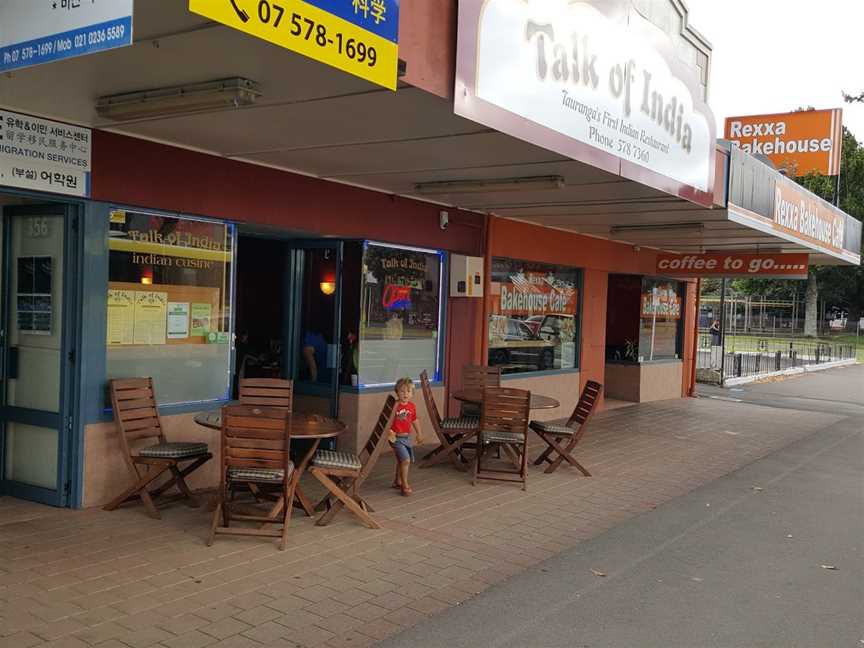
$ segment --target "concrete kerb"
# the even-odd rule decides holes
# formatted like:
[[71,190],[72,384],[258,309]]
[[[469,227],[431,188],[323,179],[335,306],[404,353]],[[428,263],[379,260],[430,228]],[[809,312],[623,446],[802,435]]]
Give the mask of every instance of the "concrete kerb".
[[788,377],[818,371],[842,367],[852,366],[858,364],[855,359],[848,359],[814,365],[807,365],[800,367],[795,367],[779,371],[759,374],[751,376],[732,378],[726,378],[723,385],[727,387],[742,385],[760,381],[765,379],[777,377]]

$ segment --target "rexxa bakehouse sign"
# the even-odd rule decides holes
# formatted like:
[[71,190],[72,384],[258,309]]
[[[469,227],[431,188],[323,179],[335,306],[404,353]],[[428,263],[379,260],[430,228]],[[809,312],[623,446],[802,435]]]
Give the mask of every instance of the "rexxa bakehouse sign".
[[[648,22],[630,7],[630,20],[615,21],[589,3],[564,0],[486,0],[480,9],[476,40],[475,92],[476,98],[616,157],[705,192],[709,192],[714,146],[714,119],[701,97],[701,87],[695,82],[695,73],[676,60],[671,51],[671,42],[665,55],[643,36]],[[476,119],[476,111],[464,91],[461,98],[457,79],[456,112]],[[499,123],[493,126],[523,139],[519,123],[511,118],[512,130]],[[460,2],[460,32],[463,27],[462,9],[479,1]],[[460,36],[460,58],[465,54],[465,40]],[[644,22],[638,30],[633,24]],[[650,26],[660,36],[658,28]]]

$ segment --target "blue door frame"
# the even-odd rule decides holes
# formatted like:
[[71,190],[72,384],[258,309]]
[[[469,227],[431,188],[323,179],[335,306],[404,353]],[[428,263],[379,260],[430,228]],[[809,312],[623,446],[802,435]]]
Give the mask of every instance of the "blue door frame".
[[[80,216],[80,206],[73,204],[57,203],[10,206],[3,208],[3,257],[2,278],[3,298],[0,304],[0,403],[0,493],[55,506],[66,506],[70,505],[71,477],[70,461],[74,448],[73,440],[75,426],[73,389],[74,385],[75,345],[77,327],[78,257],[78,236]],[[15,216],[37,217],[38,216],[63,216],[62,312],[53,315],[61,325],[59,412],[49,412],[13,406],[7,403],[7,379],[17,376],[17,350],[9,345],[11,327],[17,324],[11,321],[13,287],[11,283],[12,221]],[[6,479],[6,425],[11,422],[58,430],[56,489],[51,489]]]

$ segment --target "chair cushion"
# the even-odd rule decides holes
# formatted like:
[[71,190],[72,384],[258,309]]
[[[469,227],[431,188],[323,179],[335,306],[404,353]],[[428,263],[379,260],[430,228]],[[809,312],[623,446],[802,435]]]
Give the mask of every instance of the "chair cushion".
[[530,426],[533,430],[560,436],[573,435],[576,431],[574,428],[558,423],[549,422],[531,421]]
[[480,432],[483,443],[506,443],[521,444],[525,442],[525,434],[517,432],[489,431]]
[[480,421],[479,417],[469,416],[456,417],[446,418],[441,421],[441,428],[445,430],[468,429],[468,430],[475,429],[479,426]]
[[[285,470],[281,469],[249,468],[231,467],[227,471],[227,476],[230,481],[263,482],[264,483],[281,483],[286,477]],[[295,469],[293,463],[289,463],[287,478],[289,478]]]
[[200,456],[208,453],[208,446],[206,443],[184,442],[166,442],[143,448],[138,452],[139,456],[153,458],[170,458],[175,459]]
[[317,450],[313,458],[313,464],[318,467],[354,470],[360,470],[362,466],[359,458],[355,455],[351,453],[327,450]]

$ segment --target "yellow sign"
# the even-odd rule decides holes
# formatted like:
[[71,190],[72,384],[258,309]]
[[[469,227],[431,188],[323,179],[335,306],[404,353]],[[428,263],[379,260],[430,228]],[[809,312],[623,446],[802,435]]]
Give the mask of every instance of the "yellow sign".
[[[189,0],[189,10],[228,26],[303,55],[392,90],[396,90],[398,61],[398,44],[307,2],[299,0]],[[398,20],[398,16],[392,16],[390,20]]]

